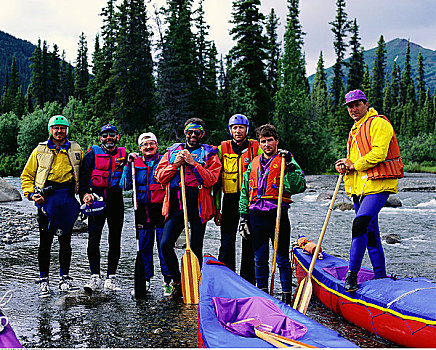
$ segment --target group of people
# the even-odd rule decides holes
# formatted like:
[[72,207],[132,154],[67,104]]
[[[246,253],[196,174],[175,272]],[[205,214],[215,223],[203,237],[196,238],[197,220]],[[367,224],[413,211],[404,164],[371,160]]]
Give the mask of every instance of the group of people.
[[[130,153],[118,145],[119,135],[117,128],[109,123],[100,129],[100,146],[92,145],[85,155],[77,143],[68,139],[69,124],[66,118],[60,115],[53,116],[48,123],[49,140],[40,143],[31,154],[21,176],[23,194],[37,206],[40,240],[38,253],[39,273],[39,296],[50,296],[49,274],[50,252],[54,236],[59,236],[59,290],[67,292],[77,289],[69,275],[71,256],[71,236],[73,226],[81,210],[88,216],[88,241],[87,252],[90,270],[90,279],[83,287],[86,292],[122,290],[116,272],[119,261],[124,214],[123,190],[134,190],[137,254],[134,271],[135,287],[132,293],[136,299],[144,297],[150,287],[150,279],[154,276],[153,250],[155,239],[157,243],[161,272],[164,280],[164,295],[174,300],[182,298],[181,275],[174,245],[184,228],[180,168],[184,166],[187,210],[190,229],[191,249],[201,262],[206,223],[213,218],[222,233],[218,259],[232,270],[236,269],[236,239],[238,231],[242,238],[240,275],[261,289],[267,290],[269,275],[269,241],[273,242],[276,222],[280,185],[283,184],[282,208],[277,255],[283,301],[291,304],[292,274],[289,257],[290,241],[290,224],[288,213],[292,195],[306,190],[304,173],[289,151],[279,149],[279,137],[274,126],[267,124],[256,128],[256,140],[248,139],[249,121],[242,113],[230,117],[228,128],[231,139],[222,142],[218,147],[202,143],[207,130],[204,121],[198,118],[189,118],[184,125],[185,140],[170,147],[160,156],[158,139],[152,132],[145,132],[138,137],[139,152]],[[336,161],[336,169],[345,176],[345,189],[355,202],[356,217],[353,223],[350,270],[347,276],[346,287],[350,291],[357,289],[357,272],[367,246],[378,279],[386,276],[377,218],[379,212],[389,194],[397,190],[399,177],[386,179],[386,168],[398,175],[391,166],[396,158],[396,150],[391,150],[395,135],[387,119],[368,107],[365,95],[357,90],[346,95],[346,106],[355,123],[350,133],[347,158]],[[100,268],[100,242],[105,221],[108,227],[108,259],[106,276],[102,278]],[[282,159],[285,165],[284,178],[280,179]],[[77,194],[83,206],[75,199]]]

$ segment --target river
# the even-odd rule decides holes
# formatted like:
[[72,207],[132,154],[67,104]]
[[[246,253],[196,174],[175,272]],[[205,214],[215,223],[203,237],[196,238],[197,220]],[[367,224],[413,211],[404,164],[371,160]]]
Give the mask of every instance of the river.
[[[90,298],[78,292],[67,298],[61,296],[56,290],[58,262],[57,256],[58,246],[57,242],[53,244],[50,275],[52,287],[55,291],[51,297],[41,300],[36,293],[38,233],[36,229],[12,244],[0,244],[0,294],[13,289],[14,296],[7,306],[7,313],[14,330],[24,347],[90,347],[95,348],[118,347],[138,348],[145,347],[197,347],[197,307],[167,301],[162,295],[162,280],[158,265],[152,280],[152,290],[147,300],[135,301],[130,296],[130,291],[133,287],[133,270],[136,253],[131,193],[125,193],[126,212],[122,240],[122,252],[118,272],[124,290],[115,295],[102,293]],[[397,195],[403,206],[396,208],[383,208],[380,214],[380,224],[382,235],[395,233],[400,236],[402,242],[395,244],[384,244],[388,273],[402,276],[421,276],[436,280],[436,175],[424,174],[407,174],[400,182],[400,191]],[[317,201],[319,193],[333,190],[337,176],[307,176],[308,188],[305,193],[293,196],[294,201],[289,212],[292,225],[292,240],[302,233],[317,242],[330,200]],[[325,309],[314,297],[309,305],[308,316],[338,332],[361,347],[395,347],[396,345],[352,325],[347,321]],[[327,252],[344,258],[348,258],[353,212],[334,210],[323,241],[323,249]],[[71,275],[79,286],[83,285],[89,276],[89,272],[86,254],[87,233],[78,233],[72,237],[73,253]],[[219,245],[219,230],[212,222],[208,222],[203,253],[217,256]],[[28,200],[22,202],[0,203],[0,208],[12,209],[29,215],[34,222],[35,209]],[[4,237],[7,224],[12,231],[15,226],[25,223],[12,224],[10,219],[1,216],[3,232],[0,231],[0,238]],[[104,233],[101,246],[102,256],[102,271],[105,270],[107,247],[106,235]],[[275,292],[278,298],[280,293],[280,282],[276,273]],[[19,178],[4,178],[18,189]],[[184,251],[181,247],[176,250],[180,258]],[[364,265],[370,266],[369,259],[365,256]],[[236,245],[240,250],[240,238]],[[155,263],[159,262],[156,254]]]

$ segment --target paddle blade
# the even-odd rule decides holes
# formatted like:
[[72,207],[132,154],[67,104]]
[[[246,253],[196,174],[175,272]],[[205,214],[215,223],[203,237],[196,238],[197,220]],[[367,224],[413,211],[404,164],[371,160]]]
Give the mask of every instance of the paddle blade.
[[309,305],[312,293],[312,283],[311,279],[307,279],[307,277],[305,277],[300,283],[298,287],[292,307],[298,311],[304,314],[306,314],[308,306]]
[[198,304],[199,300],[199,287],[201,272],[198,260],[194,253],[189,249],[187,249],[184,254],[182,258],[181,265],[181,279],[183,298],[184,303],[189,304]]

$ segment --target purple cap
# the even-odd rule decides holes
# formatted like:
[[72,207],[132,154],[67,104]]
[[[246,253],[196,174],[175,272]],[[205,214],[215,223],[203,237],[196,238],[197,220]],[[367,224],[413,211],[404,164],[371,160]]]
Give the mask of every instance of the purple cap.
[[112,131],[116,133],[117,135],[118,133],[118,131],[116,127],[110,124],[107,124],[103,126],[100,131],[100,135],[104,132]]
[[367,101],[367,99],[364,93],[360,90],[356,89],[356,90],[349,91],[345,96],[345,101],[344,106],[351,102],[362,100]]

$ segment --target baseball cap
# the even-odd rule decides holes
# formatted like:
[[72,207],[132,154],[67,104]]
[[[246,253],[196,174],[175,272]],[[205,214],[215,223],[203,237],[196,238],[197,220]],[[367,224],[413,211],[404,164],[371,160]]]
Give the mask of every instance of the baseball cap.
[[365,95],[361,90],[357,89],[355,90],[349,91],[345,96],[345,101],[344,106],[351,102],[361,100],[367,101],[367,99]]
[[138,145],[139,147],[144,140],[151,141],[156,141],[154,142],[158,143],[157,139],[154,133],[150,132],[145,132],[147,133],[142,133],[138,138]]
[[103,126],[100,131],[100,136],[103,132],[107,132],[112,131],[116,133],[117,135],[118,133],[118,131],[116,127],[110,124],[107,124]]

